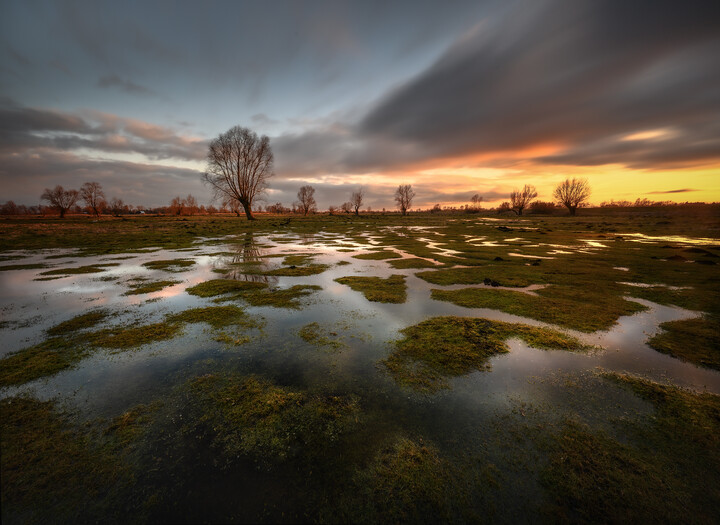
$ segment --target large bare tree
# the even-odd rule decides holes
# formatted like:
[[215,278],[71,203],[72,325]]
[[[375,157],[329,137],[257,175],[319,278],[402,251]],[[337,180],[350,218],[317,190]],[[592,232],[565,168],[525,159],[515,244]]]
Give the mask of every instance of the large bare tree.
[[305,215],[316,210],[317,206],[314,196],[315,190],[311,185],[305,185],[300,188],[297,194],[298,200],[298,207],[301,212]]
[[359,215],[359,210],[363,203],[364,195],[365,195],[364,188],[360,187],[359,189],[351,194],[350,203],[352,208],[353,208],[356,215]]
[[248,220],[253,220],[252,207],[254,200],[267,188],[267,179],[273,175],[273,155],[268,137],[264,135],[260,137],[255,133],[247,128],[235,126],[220,135],[210,143],[207,159],[207,168],[202,177],[203,182],[210,186],[214,193],[214,197],[226,201],[235,201],[241,204]]
[[41,200],[45,200],[58,209],[60,213],[60,218],[64,218],[65,214],[71,207],[75,205],[79,197],[79,192],[76,190],[65,190],[62,186],[58,185],[53,189],[48,189],[47,187],[41,196]]
[[525,185],[522,191],[515,190],[510,194],[511,205],[512,209],[519,215],[522,215],[523,210],[538,196],[536,189],[533,185]]
[[106,197],[99,182],[85,182],[80,189],[80,196],[88,208],[90,208],[97,218],[100,214],[100,210]]
[[588,200],[591,193],[590,185],[587,179],[582,179],[576,178],[570,179],[568,178],[556,187],[553,195],[557,202],[567,207],[571,215],[575,215],[577,208]]
[[406,215],[407,211],[410,207],[412,203],[412,201],[416,194],[411,185],[407,184],[408,185],[399,185],[395,193],[395,201],[403,216]]

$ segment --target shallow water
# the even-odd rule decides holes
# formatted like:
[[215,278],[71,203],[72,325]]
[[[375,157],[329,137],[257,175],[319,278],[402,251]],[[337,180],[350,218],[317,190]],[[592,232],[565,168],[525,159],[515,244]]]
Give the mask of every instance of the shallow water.
[[[109,322],[115,324],[157,322],[167,314],[214,303],[185,293],[186,288],[213,278],[261,280],[278,289],[300,284],[320,285],[322,290],[304,299],[302,310],[243,306],[249,314],[264,318],[265,325],[248,343],[231,347],[214,340],[213,332],[203,325],[188,325],[181,336],[128,352],[97,352],[73,369],[18,387],[2,389],[1,397],[27,391],[42,399],[58,398],[79,410],[87,419],[115,417],[134,406],[170,395],[176,386],[203,373],[230,370],[262,375],[280,384],[315,392],[358,396],[371,424],[364,430],[372,440],[398,430],[432,439],[444,453],[461,455],[482,449],[503,469],[502,454],[487,444],[486,437],[498,418],[525,402],[544,407],[544,417],[554,419],[568,413],[588,421],[601,421],[648,409],[648,405],[629,393],[597,378],[597,370],[626,372],[699,391],[720,392],[720,373],[658,353],[645,344],[662,322],[695,317],[698,313],[632,298],[648,307],[644,312],[621,318],[610,330],[587,334],[566,331],[597,348],[587,353],[537,350],[516,339],[509,341],[510,352],[490,359],[491,369],[449,379],[450,388],[433,394],[419,394],[397,386],[378,363],[391,352],[391,341],[400,337],[400,330],[434,316],[455,315],[547,326],[541,322],[487,309],[469,309],[429,298],[432,288],[455,289],[467,286],[434,286],[414,276],[418,270],[396,270],[387,261],[361,260],[351,257],[377,248],[379,241],[367,235],[365,243],[336,234],[300,236],[278,233],[260,236],[249,235],[221,244],[199,245],[193,250],[162,250],[118,256],[52,258],[59,250],[28,254],[22,264],[45,262],[49,268],[0,272],[3,355],[42,341],[45,329],[89,310],[102,307],[116,314]],[[406,275],[407,301],[402,304],[375,303],[333,279],[350,275],[388,276],[395,274]],[[283,255],[313,254],[315,263],[331,265],[324,273],[303,277],[272,277],[243,274],[243,263],[267,270],[281,266]],[[312,346],[298,336],[299,329],[312,321],[337,333],[345,347],[334,350]],[[538,494],[519,482],[504,488],[499,500],[520,503],[517,507],[508,506],[504,518],[511,521]],[[120,266],[105,268],[101,273],[74,275],[46,281],[34,281],[49,269],[114,262]],[[129,281],[138,278],[181,281],[160,291],[142,295],[126,295]],[[147,269],[145,262],[178,258],[194,260],[195,265],[177,272]],[[232,490],[207,471],[202,479],[216,491],[218,501]],[[430,239],[422,239],[431,250],[448,257],[457,253]],[[191,458],[186,458],[184,468],[206,471]],[[250,489],[234,498],[250,500],[258,495]],[[281,484],[284,476],[298,476],[279,470],[274,481]],[[533,293],[539,286],[511,290],[521,293]],[[603,244],[586,241],[586,246],[599,249]],[[512,252],[510,256],[546,258]],[[404,258],[412,255],[394,249]],[[568,389],[568,382],[582,386]],[[476,244],[482,236],[467,240]],[[351,246],[354,252],[338,252]]]

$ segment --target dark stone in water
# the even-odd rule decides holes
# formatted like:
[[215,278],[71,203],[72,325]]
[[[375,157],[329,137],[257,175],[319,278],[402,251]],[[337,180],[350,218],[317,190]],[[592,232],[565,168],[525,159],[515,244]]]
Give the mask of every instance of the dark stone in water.
[[501,231],[506,232],[513,231],[513,229],[509,227],[505,226],[498,226],[497,229]]
[[541,262],[540,260],[536,260],[531,263],[532,266],[538,266],[542,263]]
[[503,261],[505,260],[501,257],[498,256],[494,258],[494,261]]
[[684,257],[680,255],[674,255],[667,258],[668,261],[686,261],[688,260]]

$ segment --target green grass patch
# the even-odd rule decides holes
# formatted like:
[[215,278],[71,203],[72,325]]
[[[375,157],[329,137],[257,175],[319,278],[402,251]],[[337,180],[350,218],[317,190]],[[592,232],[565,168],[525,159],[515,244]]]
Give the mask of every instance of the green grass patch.
[[38,344],[7,355],[0,360],[0,387],[22,384],[43,377],[48,376],[72,367],[89,354],[89,350],[83,345],[71,338],[55,337],[46,340]]
[[401,258],[402,256],[398,253],[394,251],[386,250],[380,250],[372,252],[350,256],[356,259],[365,260],[385,260],[390,259]]
[[628,437],[621,442],[602,432],[593,432],[586,426],[572,421],[550,444],[551,459],[541,475],[541,481],[548,493],[548,503],[544,510],[550,521],[557,522],[609,523],[617,522],[640,523],[662,522],[675,523],[690,521],[697,523],[712,523],[720,513],[720,421],[720,396],[708,393],[700,394],[626,375],[607,373],[604,377],[630,390],[653,405],[656,412],[645,422],[625,422],[624,434]]
[[47,276],[60,276],[80,274],[100,273],[106,270],[107,267],[115,267],[120,265],[120,263],[105,263],[101,264],[89,265],[72,268],[62,268],[41,272],[40,275]]
[[720,370],[720,319],[715,316],[707,315],[703,317],[662,323],[660,327],[663,331],[650,339],[648,345],[661,352],[706,367]]
[[433,318],[401,330],[404,338],[394,342],[394,350],[382,363],[397,383],[421,390],[432,391],[448,387],[447,378],[464,375],[476,370],[485,370],[489,368],[488,360],[491,356],[510,352],[505,341],[512,337],[518,337],[534,348],[576,351],[587,348],[576,339],[557,331],[520,324],[495,321],[485,319],[454,317],[450,316]]
[[253,306],[268,306],[280,308],[300,309],[302,305],[299,300],[323,288],[321,286],[313,285],[296,285],[283,289],[261,289],[251,290],[242,294],[241,298],[249,304]]
[[303,266],[288,266],[279,268],[272,270],[261,272],[262,275],[275,276],[306,276],[320,274],[329,268],[329,266],[324,264],[310,264]]
[[310,344],[322,348],[328,348],[334,350],[344,349],[347,345],[339,339],[338,333],[322,327],[315,321],[304,326],[298,331],[298,335],[305,341]]
[[215,306],[188,309],[168,316],[167,321],[174,323],[205,323],[217,329],[224,328],[230,326],[237,326],[245,328],[254,328],[260,325],[256,319],[250,316],[240,307],[233,305]]
[[506,290],[498,290],[478,288],[468,288],[456,290],[431,290],[431,297],[436,300],[446,301],[468,308],[489,308],[585,332],[591,332],[610,328],[620,316],[632,314],[647,309],[642,305],[624,299],[617,295],[594,290],[560,286],[551,286],[537,291],[537,296]]
[[225,279],[213,279],[185,289],[189,294],[201,297],[214,297],[224,295],[232,294],[236,295],[247,291],[267,288],[268,284],[260,282]]
[[126,349],[139,347],[148,344],[173,338],[181,331],[182,327],[179,323],[165,321],[146,325],[127,327],[115,327],[103,329],[89,334],[87,340],[91,345],[105,348],[120,349]]
[[96,310],[83,314],[81,314],[67,321],[62,322],[48,329],[47,334],[51,336],[59,336],[71,334],[81,330],[93,327],[104,320],[109,316],[109,312],[106,310]]
[[406,291],[405,276],[401,275],[392,275],[385,279],[377,277],[348,276],[335,279],[336,282],[346,285],[355,291],[362,292],[368,301],[390,303],[404,303],[406,299]]
[[178,258],[179,259],[149,261],[141,265],[147,268],[154,270],[162,270],[174,272],[180,272],[196,264],[194,260]]
[[404,258],[389,261],[390,266],[396,269],[418,269],[433,268],[437,266],[437,265],[427,260],[419,258]]
[[341,435],[356,427],[360,413],[356,399],[336,396],[316,396],[275,385],[269,381],[255,376],[242,376],[237,374],[204,375],[191,381],[186,387],[191,394],[192,409],[199,415],[184,429],[189,435],[206,434],[211,446],[217,450],[228,466],[243,458],[248,458],[267,468],[298,456],[317,457],[333,446]]
[[140,295],[159,291],[167,287],[180,283],[182,281],[170,280],[161,280],[163,281],[144,282],[134,283],[129,285],[130,290],[126,291],[124,295]]

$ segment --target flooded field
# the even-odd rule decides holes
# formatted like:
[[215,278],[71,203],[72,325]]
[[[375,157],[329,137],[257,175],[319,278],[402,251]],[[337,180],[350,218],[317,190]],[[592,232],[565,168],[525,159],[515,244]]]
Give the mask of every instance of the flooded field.
[[262,219],[254,223],[230,218],[140,219],[125,221],[21,221],[4,223],[0,271],[3,522],[45,521],[236,522],[638,521],[647,520],[713,522],[720,513],[720,323],[720,243],[717,219],[532,218],[344,216]]

